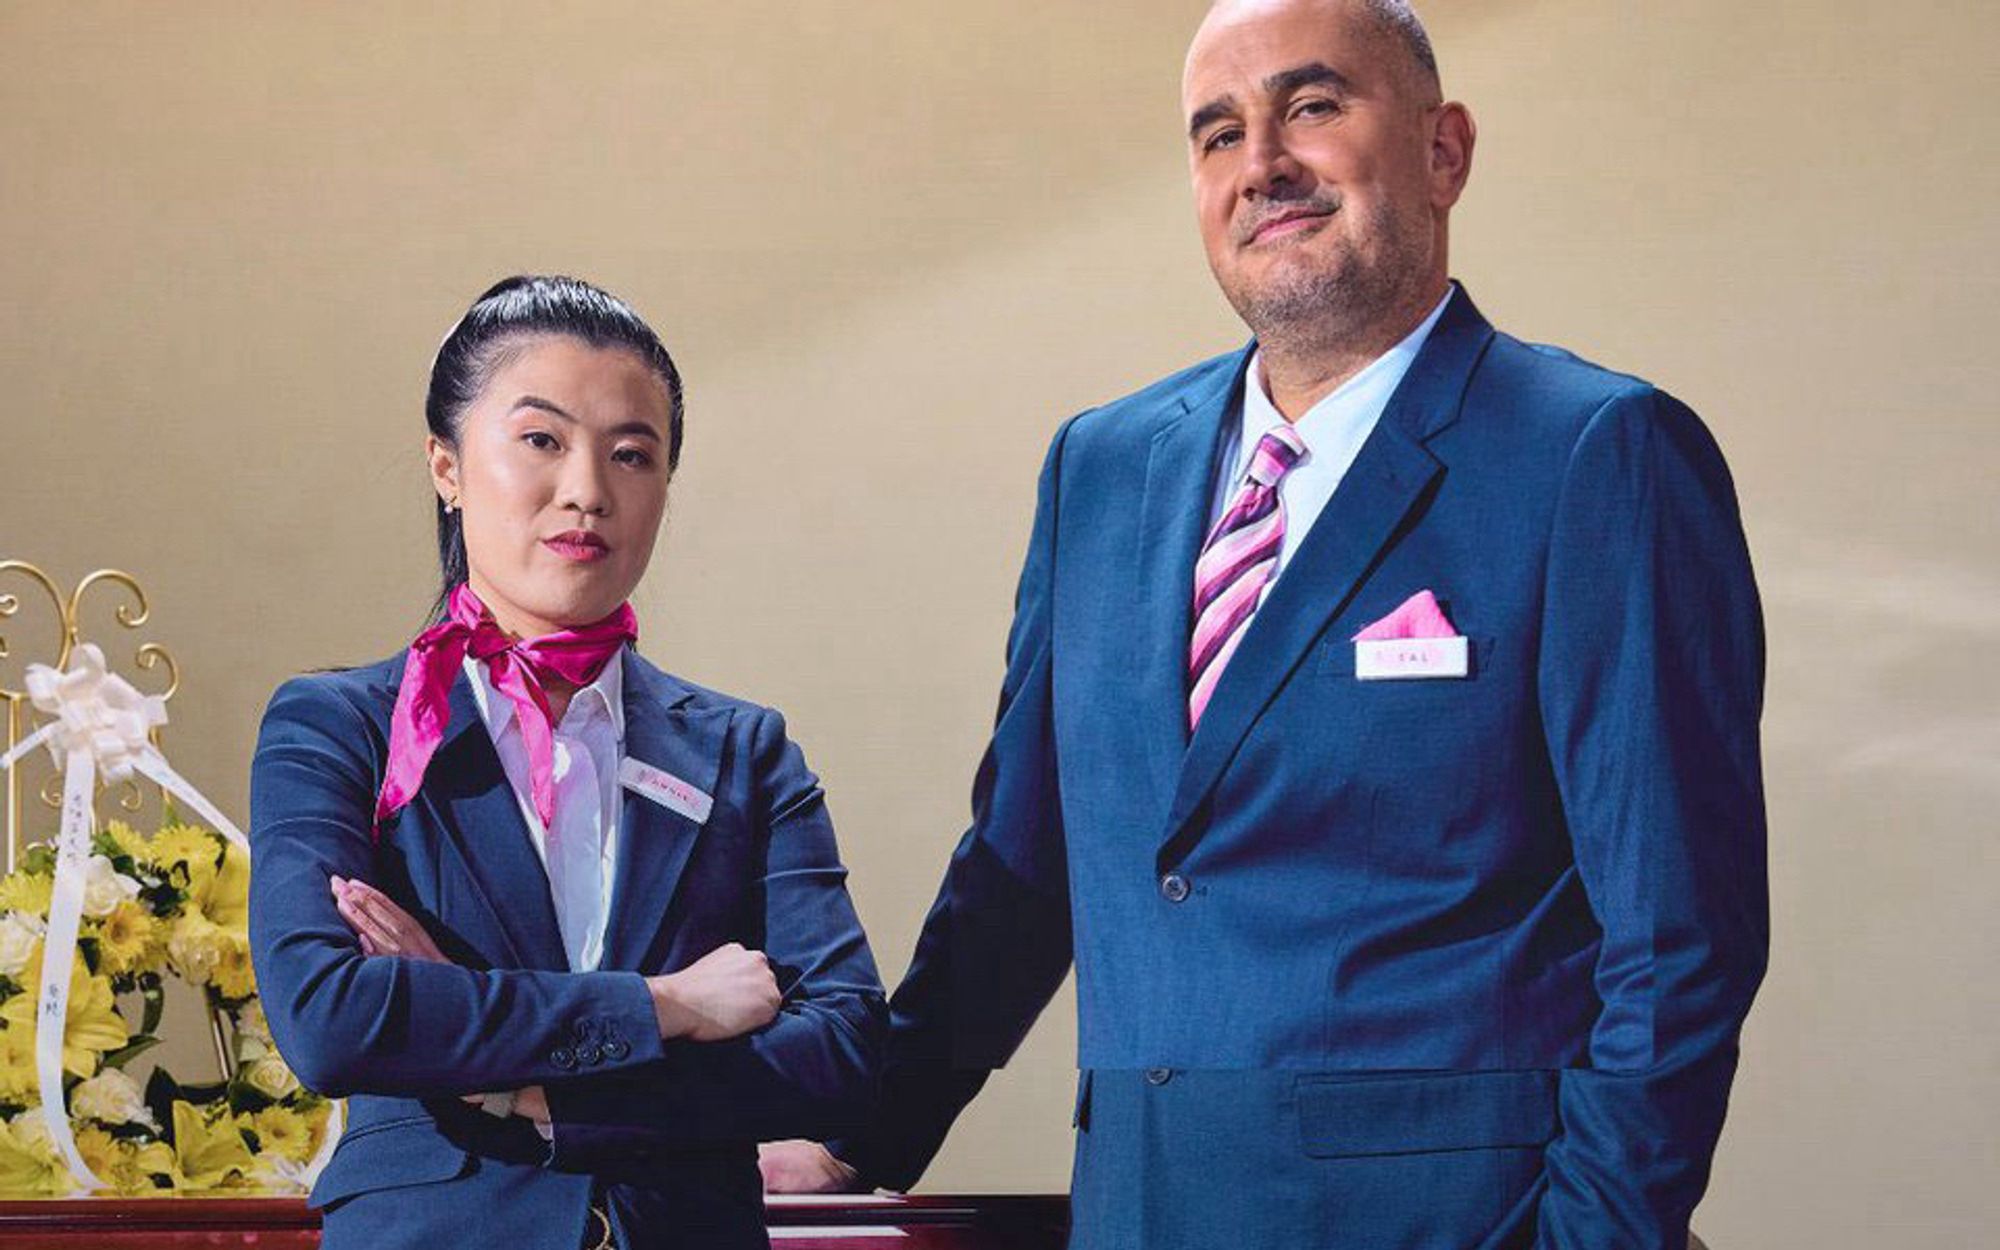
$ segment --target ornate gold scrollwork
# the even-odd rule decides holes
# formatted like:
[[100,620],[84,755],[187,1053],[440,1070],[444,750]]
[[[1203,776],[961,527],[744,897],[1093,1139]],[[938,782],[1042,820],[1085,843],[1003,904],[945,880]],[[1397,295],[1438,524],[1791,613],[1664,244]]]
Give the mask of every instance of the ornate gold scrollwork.
[[[44,593],[56,610],[57,644],[51,667],[65,669],[75,648],[85,640],[83,613],[86,597],[100,585],[124,592],[112,607],[112,621],[125,630],[138,631],[151,620],[151,604],[143,588],[131,574],[118,569],[101,569],[84,576],[67,596],[56,581],[41,568],[24,560],[0,560],[0,576],[14,573]],[[12,872],[21,847],[24,830],[20,768],[5,775],[5,871]],[[0,700],[5,712],[4,750],[10,749],[32,731],[27,721],[31,706],[25,689],[7,685],[0,677]],[[159,670],[166,683],[160,697],[171,700],[181,686],[179,665],[167,647],[147,641],[134,652],[135,668],[149,673]],[[138,812],[143,804],[143,793],[136,780],[119,783],[118,805],[126,812]],[[37,798],[50,810],[59,810],[62,800],[60,778],[52,776],[36,789]],[[0,590],[0,625],[18,614],[23,606],[21,595]],[[15,657],[8,636],[0,632],[0,661]]]

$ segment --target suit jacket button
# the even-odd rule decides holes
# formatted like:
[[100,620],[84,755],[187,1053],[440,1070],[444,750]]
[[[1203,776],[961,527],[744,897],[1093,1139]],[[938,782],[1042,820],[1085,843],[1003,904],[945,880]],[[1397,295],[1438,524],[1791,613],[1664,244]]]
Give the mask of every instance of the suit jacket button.
[[614,1062],[622,1060],[630,1054],[630,1046],[621,1038],[614,1037],[603,1045],[602,1049],[604,1057]]
[[1149,1068],[1144,1071],[1144,1078],[1148,1084],[1155,1086],[1163,1086],[1171,1080],[1173,1073],[1171,1068]]
[[1162,878],[1160,884],[1160,892],[1166,900],[1173,903],[1180,903],[1187,899],[1191,891],[1190,884],[1185,877],[1177,873],[1170,873]]
[[576,1060],[581,1064],[588,1066],[601,1062],[602,1052],[596,1044],[587,1042],[576,1046],[575,1051]]
[[577,1055],[566,1047],[557,1047],[550,1052],[548,1057],[551,1064],[558,1069],[566,1071],[574,1069],[577,1064]]

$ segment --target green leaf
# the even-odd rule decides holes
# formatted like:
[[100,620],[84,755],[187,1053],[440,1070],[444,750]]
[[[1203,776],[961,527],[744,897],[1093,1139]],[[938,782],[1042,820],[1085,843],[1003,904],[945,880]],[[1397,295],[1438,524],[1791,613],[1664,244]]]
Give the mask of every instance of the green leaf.
[[164,996],[162,980],[157,973],[145,973],[140,978],[140,991],[143,1002],[143,1015],[140,1032],[144,1034],[156,1034],[164,1011]]
[[106,1067],[123,1069],[130,1060],[160,1044],[163,1039],[143,1032],[132,1037],[125,1046],[105,1054],[103,1062]]

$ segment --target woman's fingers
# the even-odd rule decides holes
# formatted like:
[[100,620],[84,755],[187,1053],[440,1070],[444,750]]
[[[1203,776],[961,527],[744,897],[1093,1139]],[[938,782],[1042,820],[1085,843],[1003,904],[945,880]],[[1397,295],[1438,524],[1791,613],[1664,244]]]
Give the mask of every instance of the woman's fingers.
[[422,925],[382,892],[363,882],[335,877],[331,886],[339,913],[355,932],[374,944],[374,954],[396,955],[437,962],[448,962]]
[[399,951],[395,936],[372,915],[349,893],[336,884],[333,888],[337,912],[363,942],[374,946],[373,954],[393,954]]

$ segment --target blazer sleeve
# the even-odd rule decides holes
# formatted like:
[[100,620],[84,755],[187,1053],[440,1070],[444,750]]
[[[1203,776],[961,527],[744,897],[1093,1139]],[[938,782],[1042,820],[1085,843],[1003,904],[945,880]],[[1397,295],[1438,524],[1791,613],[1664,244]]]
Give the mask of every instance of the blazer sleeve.
[[1061,463],[1072,420],[1056,434],[1042,470],[1032,534],[1018,587],[995,728],[974,780],[971,824],[955,850],[919,935],[909,969],[891,1000],[892,1030],[880,1105],[866,1130],[828,1145],[870,1185],[907,1190],[934,1158],[959,1113],[1014,1051],[1066,977],[1073,955],[1066,851],[1060,805],[1051,693],[1051,618]]
[[260,994],[280,1053],[307,1086],[330,1097],[361,1093],[439,1098],[546,1082],[565,1074],[549,1060],[583,1022],[626,1038],[630,1049],[619,1065],[640,1066],[659,1059],[663,1047],[645,979],[631,972],[558,973],[529,970],[480,970],[398,958],[367,958],[338,913],[329,890],[332,875],[370,879],[374,856],[372,820],[376,776],[367,724],[359,710],[326,678],[299,678],[279,688],[265,715],[252,768],[250,938]]
[[1602,1009],[1590,1035],[1587,1066],[1561,1072],[1560,1134],[1546,1154],[1548,1185],[1539,1210],[1538,1250],[1579,1250],[1612,1245],[1642,1250],[1685,1250],[1690,1215],[1705,1188],[1736,1062],[1739,1032],[1765,969],[1768,943],[1766,831],[1758,748],[1765,656],[1760,609],[1730,475],[1711,437],[1691,410],[1649,388],[1615,397],[1594,415],[1573,448],[1550,542],[1538,677],[1547,742],[1582,884],[1602,932],[1594,978]]
[[775,1022],[749,1035],[718,1042],[669,1041],[656,1059],[635,1068],[547,1082],[546,1091],[553,1133],[552,1167],[583,1171],[664,1150],[788,1137],[829,1135],[862,1121],[873,1102],[887,1020],[881,982],[849,894],[823,792],[775,710],[759,716],[748,749],[763,810],[759,825],[764,860],[760,886],[764,951],[778,972],[785,999]]

